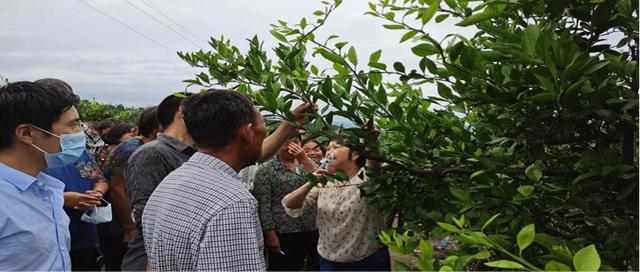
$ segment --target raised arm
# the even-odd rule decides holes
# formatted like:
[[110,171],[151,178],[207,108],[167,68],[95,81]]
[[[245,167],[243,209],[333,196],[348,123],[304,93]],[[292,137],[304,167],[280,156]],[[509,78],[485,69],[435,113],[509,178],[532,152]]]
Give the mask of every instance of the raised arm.
[[[272,157],[285,142],[297,131],[296,126],[288,122],[282,122],[278,128],[270,135],[264,140],[262,148],[262,153],[260,161],[261,162],[265,161]],[[308,113],[312,113],[317,110],[317,106],[313,104],[308,103],[304,103],[294,109],[293,114],[296,119],[301,126],[310,120],[305,120],[305,115]]]

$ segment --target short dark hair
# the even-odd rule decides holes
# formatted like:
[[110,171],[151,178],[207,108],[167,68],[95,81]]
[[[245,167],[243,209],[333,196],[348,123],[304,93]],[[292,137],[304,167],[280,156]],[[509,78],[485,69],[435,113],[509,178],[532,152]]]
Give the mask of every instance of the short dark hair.
[[118,121],[112,118],[108,118],[101,120],[97,125],[97,129],[100,131],[105,130],[103,129],[111,128],[115,125],[119,123]]
[[55,88],[59,90],[64,90],[73,93],[73,91],[70,85],[64,81],[59,79],[51,78],[45,78],[37,80],[34,82],[42,85],[48,88]]
[[175,114],[179,110],[182,100],[194,94],[187,92],[178,93],[172,94],[168,96],[158,105],[157,114],[157,119],[162,129],[165,129],[173,123],[174,118]]
[[0,149],[4,149],[10,147],[13,143],[13,139],[16,128],[22,124],[31,124],[46,130],[50,131],[54,122],[58,121],[63,113],[79,102],[79,98],[71,92],[55,88],[49,88],[37,83],[23,81],[25,82],[14,82],[0,88]]
[[254,105],[246,95],[233,91],[214,89],[210,89],[205,92],[193,95],[183,101],[182,111],[188,132],[198,146],[207,148],[218,149],[227,145],[234,139],[238,128],[248,123],[255,123],[256,119],[256,111]]
[[350,148],[348,158],[351,159],[352,159],[353,155],[353,153],[356,153],[360,156],[356,159],[356,163],[360,168],[365,166],[366,164],[366,160],[367,160],[365,156],[359,152]]
[[157,112],[158,106],[154,106],[146,109],[142,112],[137,123],[138,127],[138,135],[148,137],[148,135],[155,131],[159,129],[159,124],[157,118]]
[[131,132],[131,128],[135,128],[135,126],[127,123],[119,123],[115,125],[109,130],[109,131],[102,136],[102,140],[108,145],[116,145],[120,143],[120,138],[125,134]]

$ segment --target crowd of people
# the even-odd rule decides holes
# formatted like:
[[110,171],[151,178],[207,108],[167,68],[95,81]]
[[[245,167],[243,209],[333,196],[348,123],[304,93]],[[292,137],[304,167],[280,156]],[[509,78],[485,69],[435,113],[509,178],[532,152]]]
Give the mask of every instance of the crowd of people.
[[[168,95],[159,105],[146,108],[135,125],[111,119],[82,121],[75,106],[80,100],[68,84],[58,79],[43,79],[32,82],[14,82],[0,88],[0,231],[0,270],[108,271],[179,270],[267,270],[278,271],[391,270],[389,251],[375,239],[386,226],[386,217],[360,195],[359,185],[368,181],[367,173],[377,169],[377,164],[341,141],[320,141],[309,137],[300,127],[317,110],[315,105],[305,103],[292,110],[296,124],[284,121],[269,134],[263,117],[247,96],[233,91],[214,89],[195,94]],[[321,177],[339,170],[347,174],[348,180],[318,184],[308,173]]]

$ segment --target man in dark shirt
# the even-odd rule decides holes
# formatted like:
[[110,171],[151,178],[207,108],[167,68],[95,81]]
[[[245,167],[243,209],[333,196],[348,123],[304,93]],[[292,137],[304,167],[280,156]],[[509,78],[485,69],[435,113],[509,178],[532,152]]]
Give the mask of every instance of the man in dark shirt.
[[[141,218],[147,201],[155,189],[168,174],[179,167],[191,157],[195,152],[193,139],[189,136],[182,115],[179,110],[182,99],[191,95],[190,93],[183,93],[179,95],[170,95],[161,102],[158,107],[158,121],[164,132],[159,134],[156,140],[144,145],[136,150],[129,159],[125,172],[125,179],[127,191],[138,233],[134,239],[129,243],[129,248],[123,260],[122,269],[140,271],[146,268],[147,260],[142,233],[142,225]],[[289,137],[296,132],[295,125],[284,121],[275,132],[263,141],[261,161],[269,159]],[[302,104],[293,111],[294,116],[301,122],[305,119],[303,113],[315,110],[315,105],[307,104]]]

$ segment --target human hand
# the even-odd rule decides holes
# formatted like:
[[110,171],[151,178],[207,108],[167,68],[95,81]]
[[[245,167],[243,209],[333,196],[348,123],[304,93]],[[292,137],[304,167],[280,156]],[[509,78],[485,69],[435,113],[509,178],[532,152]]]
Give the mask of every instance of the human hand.
[[[301,125],[313,120],[314,116],[313,114],[318,111],[318,107],[316,104],[308,103],[303,103],[295,108],[292,112],[294,117],[298,122]],[[305,120],[305,116],[307,116],[307,120]]]
[[85,192],[85,194],[96,197],[99,199],[103,197],[104,195],[101,191],[95,190],[89,190]]
[[288,142],[288,150],[289,154],[293,155],[299,162],[306,158],[307,157],[306,153],[302,148],[301,146],[294,142],[290,142],[289,144]]
[[274,232],[276,231],[270,231],[266,233],[265,239],[265,243],[269,249],[270,250],[275,253],[279,253],[281,251],[279,238],[278,238],[276,233]]
[[76,192],[64,192],[64,205],[71,208],[84,211],[94,209],[97,204],[98,206],[101,202],[100,198],[95,196]]

